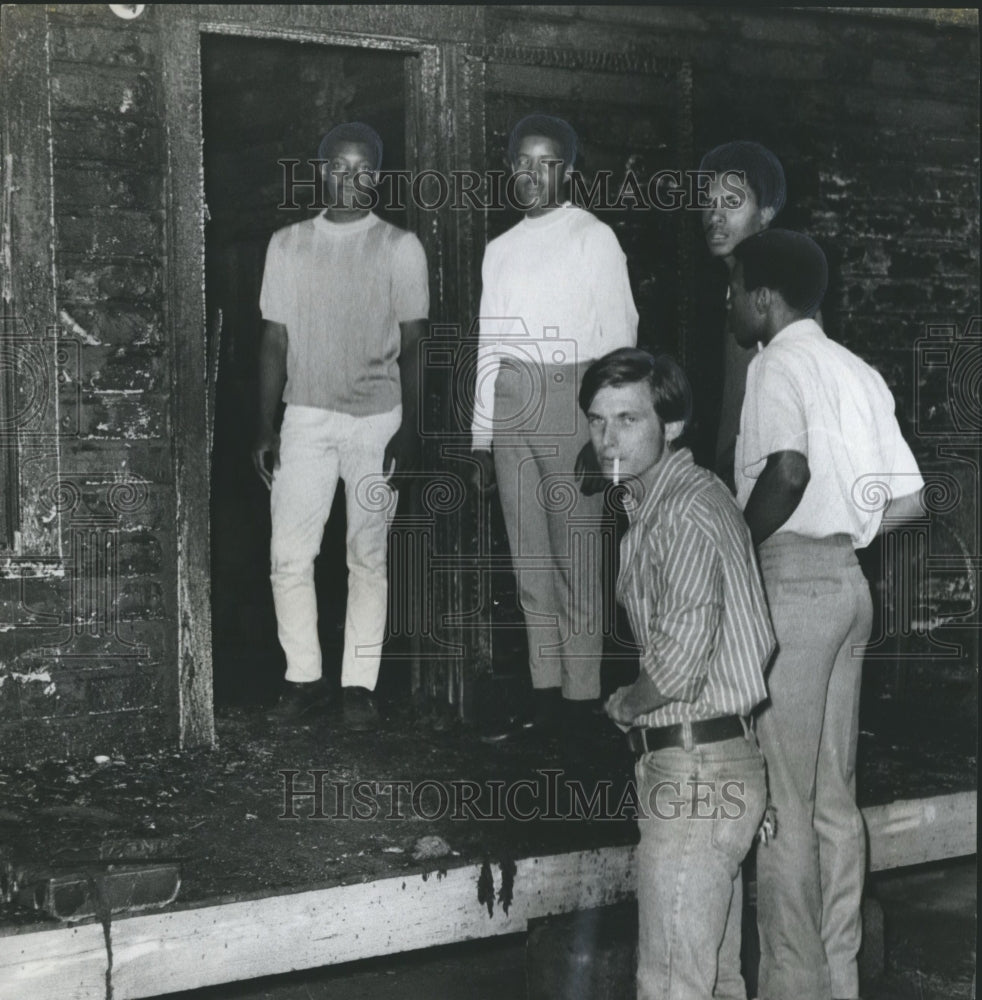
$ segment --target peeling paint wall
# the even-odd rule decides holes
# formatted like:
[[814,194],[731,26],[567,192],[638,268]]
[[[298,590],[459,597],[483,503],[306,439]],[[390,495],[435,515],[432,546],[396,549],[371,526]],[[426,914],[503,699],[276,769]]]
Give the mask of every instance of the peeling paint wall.
[[[174,660],[174,512],[171,446],[168,436],[170,379],[163,296],[165,251],[163,126],[157,96],[160,86],[159,29],[152,17],[125,23],[104,6],[49,7],[47,27],[53,192],[54,317],[29,317],[35,327],[58,323],[60,342],[76,360],[61,389],[73,389],[74,423],[60,433],[59,462],[38,493],[24,502],[23,518],[38,518],[60,533],[62,556],[55,579],[0,579],[0,699],[4,744],[17,757],[59,756],[174,740],[176,731],[170,667]],[[27,565],[21,559],[16,570],[22,578]]]

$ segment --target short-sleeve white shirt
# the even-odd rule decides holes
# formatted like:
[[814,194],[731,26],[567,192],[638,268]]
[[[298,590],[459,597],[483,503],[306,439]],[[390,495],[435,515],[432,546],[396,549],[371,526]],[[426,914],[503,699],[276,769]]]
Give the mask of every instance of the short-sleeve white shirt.
[[399,405],[402,399],[398,365],[401,342],[400,323],[427,318],[429,305],[428,278],[425,254],[418,238],[370,213],[358,221],[334,224],[321,215],[286,227],[273,234],[267,253],[259,305],[264,319],[287,326],[287,379],[283,399],[288,403],[364,416],[387,412]]
[[879,529],[886,499],[909,495],[924,487],[917,463],[896,422],[894,399],[881,375],[845,347],[829,339],[814,320],[800,320],[782,329],[750,363],[736,449],[735,478],[738,503],[743,510],[770,454],[794,450],[806,456],[811,476],[798,507],[778,531],[819,538],[848,533],[857,549],[868,545]]

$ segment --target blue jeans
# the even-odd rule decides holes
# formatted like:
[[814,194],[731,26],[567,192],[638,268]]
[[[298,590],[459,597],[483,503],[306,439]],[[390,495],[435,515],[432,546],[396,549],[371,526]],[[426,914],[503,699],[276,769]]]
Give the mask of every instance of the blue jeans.
[[670,748],[646,754],[635,764],[640,806],[638,864],[639,955],[637,979],[638,1000],[746,1000],[746,988],[740,972],[742,892],[740,866],[751,845],[767,804],[764,762],[752,732],[743,737],[693,746],[689,749]]
[[817,540],[780,532],[765,541],[760,548],[761,571],[779,649],[767,679],[771,703],[761,714],[756,728],[767,763],[771,797],[777,812],[777,836],[757,852],[758,918],[761,946],[759,996],[768,1000],[824,1000],[859,997],[857,954],[861,939],[860,906],[865,866],[865,833],[861,814],[855,802],[855,772],[863,649],[871,630],[872,605],[868,586],[847,535]]

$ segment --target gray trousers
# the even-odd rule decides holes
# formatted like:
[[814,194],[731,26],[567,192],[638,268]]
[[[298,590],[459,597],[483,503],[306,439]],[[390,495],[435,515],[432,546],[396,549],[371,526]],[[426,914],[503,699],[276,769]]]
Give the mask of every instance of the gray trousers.
[[760,545],[761,569],[779,649],[768,678],[770,704],[758,718],[757,734],[767,765],[771,798],[777,810],[778,835],[758,850],[758,918],[761,946],[759,996],[768,1000],[823,1000],[859,997],[856,956],[861,942],[860,904],[865,870],[865,836],[861,813],[855,802],[855,768],[863,648],[871,632],[873,602],[847,535],[815,540],[780,532]]
[[527,633],[532,684],[536,689],[560,687],[567,700],[599,698],[602,645],[602,561],[600,523],[603,506],[602,495],[582,496],[573,475],[577,454],[590,437],[586,421],[576,402],[580,381],[587,364],[571,365],[522,364],[506,361],[498,373],[495,390],[495,428],[493,447],[497,484]]

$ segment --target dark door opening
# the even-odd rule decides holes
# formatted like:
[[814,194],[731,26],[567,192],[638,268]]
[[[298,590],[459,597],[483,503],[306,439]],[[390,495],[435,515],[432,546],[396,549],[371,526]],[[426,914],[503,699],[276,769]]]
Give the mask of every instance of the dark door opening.
[[[258,411],[258,352],[262,321],[258,305],[266,247],[273,231],[316,213],[317,208],[277,209],[283,199],[283,159],[301,160],[295,176],[308,180],[314,171],[305,161],[316,157],[319,139],[330,127],[342,121],[363,120],[372,124],[385,140],[384,171],[405,169],[407,137],[406,63],[414,57],[403,53],[236,36],[206,35],[202,38],[202,88],[206,225],[206,284],[210,369],[214,392],[211,504],[212,635],[215,705],[253,705],[273,699],[286,667],[278,641],[269,578],[269,494],[252,467],[251,453]],[[339,488],[315,570],[325,677],[335,683],[340,672],[346,592],[343,489]],[[387,210],[383,203],[378,214],[406,228],[405,212]],[[313,200],[311,188],[296,188],[296,202],[307,205]]]

